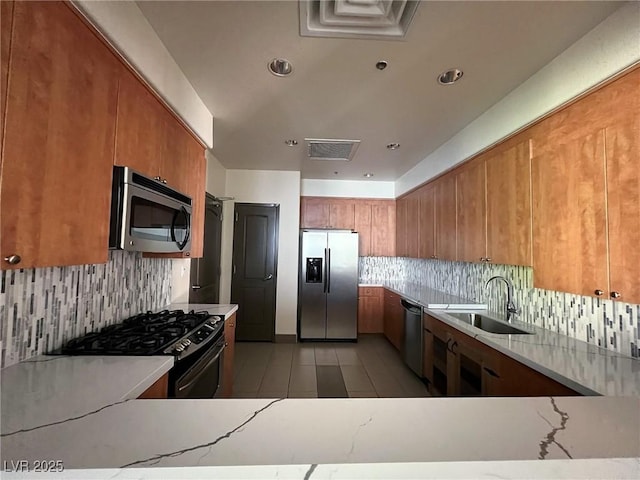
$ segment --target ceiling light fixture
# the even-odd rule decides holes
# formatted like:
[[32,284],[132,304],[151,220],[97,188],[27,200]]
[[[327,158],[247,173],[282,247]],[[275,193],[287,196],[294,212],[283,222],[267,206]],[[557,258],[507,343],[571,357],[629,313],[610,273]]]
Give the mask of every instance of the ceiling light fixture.
[[400,144],[398,143],[390,143],[386,145],[386,148],[391,150],[395,150],[399,148],[400,146]]
[[384,70],[388,65],[387,61],[381,60],[376,63],[376,68],[379,70]]
[[367,172],[369,173],[365,173],[364,176],[364,177],[369,178],[373,177],[374,175],[373,173]]
[[444,72],[438,76],[438,82],[442,85],[451,85],[462,77],[464,72],[459,69],[455,68]]
[[282,77],[287,76],[291,74],[293,69],[292,64],[288,60],[284,59],[275,58],[268,63],[268,69],[273,75]]
[[285,140],[285,142],[284,142],[287,146],[292,147],[298,145],[298,141],[294,139],[287,139],[289,140]]

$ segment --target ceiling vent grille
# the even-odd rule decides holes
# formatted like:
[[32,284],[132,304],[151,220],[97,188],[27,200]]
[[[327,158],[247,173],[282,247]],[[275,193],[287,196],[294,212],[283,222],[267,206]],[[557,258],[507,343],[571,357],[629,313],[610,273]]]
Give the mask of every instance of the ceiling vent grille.
[[300,4],[300,36],[348,38],[383,39],[396,39],[400,40],[404,38],[420,1],[401,0],[299,0]]
[[350,161],[355,154],[360,142],[359,140],[343,140],[321,139],[313,139],[308,138],[304,139],[308,142],[308,155],[311,160],[336,161]]

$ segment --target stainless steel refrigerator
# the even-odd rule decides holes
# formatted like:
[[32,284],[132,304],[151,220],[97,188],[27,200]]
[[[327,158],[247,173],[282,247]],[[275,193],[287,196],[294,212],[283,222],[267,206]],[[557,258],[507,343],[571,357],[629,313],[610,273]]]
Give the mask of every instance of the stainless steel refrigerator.
[[301,233],[301,257],[299,287],[299,307],[298,332],[300,340],[357,340],[358,251],[358,233],[349,231],[327,230],[306,230]]

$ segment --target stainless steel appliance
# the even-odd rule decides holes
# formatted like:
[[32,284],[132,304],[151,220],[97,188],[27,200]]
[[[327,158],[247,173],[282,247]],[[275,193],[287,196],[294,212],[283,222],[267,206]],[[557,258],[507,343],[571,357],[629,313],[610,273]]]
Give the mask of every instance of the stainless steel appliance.
[[349,231],[306,230],[301,233],[299,295],[298,335],[301,340],[357,340],[358,241],[358,233]]
[[405,299],[401,299],[401,304],[405,312],[404,317],[405,333],[403,354],[405,363],[420,377],[422,377],[423,351],[423,316],[422,307],[411,302]]
[[131,317],[118,324],[105,327],[101,330],[70,341],[61,349],[60,353],[70,355],[174,355],[175,363],[169,373],[169,396],[173,398],[213,398],[221,382],[221,355],[225,347],[224,332],[224,318],[203,312],[185,312],[181,310],[156,312],[148,312]]
[[109,248],[143,252],[166,253],[188,251],[191,245],[190,231],[192,208],[192,198],[169,187],[159,180],[146,177],[126,167],[115,166],[113,172],[111,214]]

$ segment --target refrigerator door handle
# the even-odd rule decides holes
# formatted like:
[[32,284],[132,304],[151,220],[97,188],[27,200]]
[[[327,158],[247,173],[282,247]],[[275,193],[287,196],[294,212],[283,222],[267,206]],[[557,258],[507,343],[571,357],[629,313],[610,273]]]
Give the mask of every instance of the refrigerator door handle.
[[331,288],[331,279],[330,275],[331,269],[331,248],[327,248],[326,251],[326,272],[327,284],[327,288],[326,292],[330,294]]
[[323,276],[323,292],[327,294],[327,271],[328,273],[327,264],[328,252],[328,248],[324,249]]

